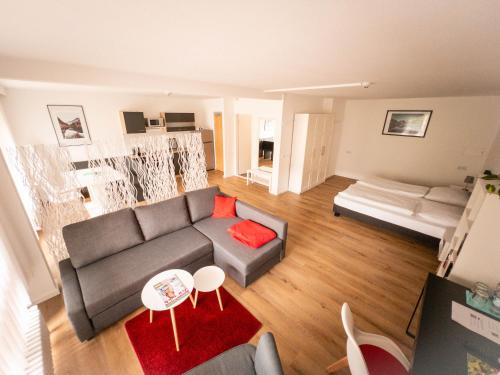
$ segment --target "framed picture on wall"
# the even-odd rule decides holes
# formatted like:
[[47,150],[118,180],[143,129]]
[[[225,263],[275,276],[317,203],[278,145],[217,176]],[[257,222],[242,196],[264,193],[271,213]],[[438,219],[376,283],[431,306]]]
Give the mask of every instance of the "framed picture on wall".
[[92,143],[89,132],[83,108],[81,105],[47,105],[48,110],[59,145],[60,146],[70,146],[87,145]]
[[388,110],[386,116],[382,134],[387,135],[391,135],[424,138],[427,130],[430,119],[432,114],[432,110]]

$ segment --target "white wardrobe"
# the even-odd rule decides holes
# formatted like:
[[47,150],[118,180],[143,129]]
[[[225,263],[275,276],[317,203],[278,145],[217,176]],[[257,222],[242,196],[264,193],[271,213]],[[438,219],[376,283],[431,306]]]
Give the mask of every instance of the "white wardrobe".
[[293,134],[289,184],[289,190],[295,193],[299,194],[308,190],[324,182],[327,175],[329,152],[328,148],[331,143],[331,137],[333,133],[334,119],[332,114],[295,114]]

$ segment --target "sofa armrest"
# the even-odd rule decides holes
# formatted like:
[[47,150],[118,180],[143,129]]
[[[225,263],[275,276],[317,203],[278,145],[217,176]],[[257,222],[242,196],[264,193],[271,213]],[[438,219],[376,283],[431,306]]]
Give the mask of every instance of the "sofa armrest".
[[273,335],[269,332],[262,335],[257,346],[254,360],[255,370],[257,375],[284,375],[279,355]]
[[251,220],[271,229],[276,232],[277,235],[281,240],[286,241],[288,223],[281,219],[264,211],[259,209],[244,202],[237,200],[236,203],[236,213],[238,217],[245,219]]
[[71,263],[70,259],[66,259],[59,262],[59,267],[61,278],[64,302],[68,317],[78,337],[82,342],[91,338],[94,337],[94,330],[90,320],[86,312],[80,285],[76,272]]

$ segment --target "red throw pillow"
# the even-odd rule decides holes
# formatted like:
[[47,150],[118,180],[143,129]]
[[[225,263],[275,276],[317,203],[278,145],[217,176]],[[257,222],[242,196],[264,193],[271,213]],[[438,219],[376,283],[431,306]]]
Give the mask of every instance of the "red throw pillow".
[[236,211],[235,207],[236,197],[232,197],[218,196],[216,195],[215,197],[213,214],[212,215],[213,218],[231,218],[236,217]]
[[232,237],[246,245],[252,248],[256,249],[265,244],[276,238],[276,233],[270,229],[250,220],[244,220],[228,228],[228,232],[230,233]]

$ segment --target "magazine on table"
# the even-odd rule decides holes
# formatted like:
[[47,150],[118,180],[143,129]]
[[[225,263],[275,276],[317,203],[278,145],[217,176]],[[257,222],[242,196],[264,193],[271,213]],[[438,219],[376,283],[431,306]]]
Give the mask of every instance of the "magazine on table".
[[159,293],[167,308],[172,305],[180,299],[186,296],[189,292],[189,291],[176,274],[175,274],[155,284],[154,285],[155,290]]

